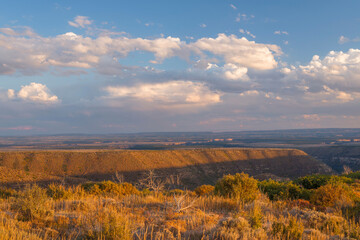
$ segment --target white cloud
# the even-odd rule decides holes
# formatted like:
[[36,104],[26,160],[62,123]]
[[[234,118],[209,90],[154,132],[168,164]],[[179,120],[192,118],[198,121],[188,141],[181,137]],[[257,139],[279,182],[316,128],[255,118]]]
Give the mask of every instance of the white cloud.
[[104,89],[109,94],[105,98],[116,99],[124,99],[140,101],[145,104],[146,102],[151,103],[153,107],[176,106],[184,106],[188,105],[193,106],[205,106],[221,102],[221,94],[211,90],[203,83],[199,83],[188,81],[170,81],[170,82],[147,84],[145,83],[130,87],[114,86],[110,86]]
[[16,97],[23,100],[28,101],[47,104],[51,103],[55,103],[59,102],[59,100],[57,96],[51,93],[51,92],[45,85],[38,83],[33,82],[28,85],[22,86],[20,90],[18,91],[16,95],[15,96],[15,92],[13,89],[9,89],[7,93],[8,97],[12,99]]
[[339,40],[338,41],[339,44],[344,44],[348,42],[360,42],[360,38],[359,37],[351,39],[347,37],[343,36],[340,36]]
[[260,94],[259,91],[255,90],[250,90],[246,91],[240,94],[240,96],[258,96]]
[[243,21],[247,21],[254,18],[256,17],[253,15],[248,16],[247,14],[242,13],[238,13],[238,14],[235,20],[237,22]]
[[349,49],[349,52],[335,51],[330,51],[329,54],[322,59],[317,55],[313,56],[313,57],[309,64],[304,66],[300,66],[299,69],[302,73],[315,79],[318,81],[321,81],[327,84],[340,85],[350,87],[359,87],[360,85],[359,79],[360,79],[360,49]]
[[309,120],[320,121],[321,119],[318,114],[304,114],[303,117],[304,119]]
[[74,19],[74,21],[68,21],[68,24],[71,26],[78,28],[84,28],[88,26],[86,25],[91,25],[93,21],[88,18],[90,17],[84,16],[76,16]]
[[225,64],[223,68],[224,70],[224,77],[229,80],[239,80],[248,81],[249,79],[249,77],[247,75],[248,69],[245,67],[238,66],[234,64],[230,63],[226,64]]
[[219,34],[217,38],[202,38],[198,40],[194,43],[190,44],[192,48],[195,48],[195,50],[203,51],[207,51],[218,56],[222,56],[226,63],[230,63],[249,68],[260,70],[266,70],[275,68],[278,65],[274,57],[274,54],[281,54],[281,49],[276,45],[264,44],[260,44],[253,41],[249,41],[244,37],[239,39],[234,35],[228,36],[224,34]]
[[351,93],[343,91],[332,89],[324,84],[321,91],[317,92],[305,92],[304,97],[304,99],[311,101],[314,105],[323,104],[329,104],[344,103],[353,101],[360,98],[360,93]]
[[230,3],[230,7],[235,10],[237,10],[237,7],[235,5],[231,4]]
[[15,98],[15,91],[12,89],[8,89],[7,94],[8,98],[11,99]]
[[246,34],[252,37],[252,38],[256,38],[256,36],[249,31],[248,30],[240,29],[239,28],[239,32],[243,34]]
[[350,41],[350,39],[346,37],[342,36],[340,36],[338,43],[341,44],[343,44]]
[[26,38],[10,35],[0,34],[0,74],[12,74],[18,71],[26,75],[36,74],[39,72],[48,70],[50,66],[84,68],[97,68],[103,66],[100,62],[110,58],[121,68],[116,59],[126,57],[129,52],[141,50],[151,52],[155,55],[156,62],[160,62],[164,59],[177,55],[176,51],[181,51],[181,44],[180,39],[169,37],[165,38],[149,39],[136,38],[132,39],[124,37],[113,38],[109,36],[100,36],[94,39],[70,32],[50,38],[35,37]]
[[10,36],[21,36],[34,37],[38,35],[29,27],[18,27],[16,32],[14,29],[10,28],[0,28],[0,33],[3,33]]
[[203,23],[199,25],[201,26],[199,27],[206,28],[207,26],[207,25]]
[[117,61],[121,58],[125,58],[130,52],[137,51],[146,51],[154,54],[155,59],[150,61],[152,63],[160,63],[165,59],[177,56],[187,60],[192,56],[204,59],[211,58],[217,61],[225,60],[225,64],[232,63],[240,67],[253,68],[259,70],[274,69],[277,65],[274,55],[281,54],[280,46],[268,44],[259,44],[254,41],[250,41],[245,38],[238,38],[234,35],[219,34],[216,38],[203,38],[194,42],[186,43],[178,38],[170,37],[162,37],[153,39],[118,37],[113,37],[113,35],[101,35],[96,38],[91,38],[70,32],[53,37],[40,37],[40,36],[24,38],[15,34],[9,35],[0,33],[0,74],[13,74],[17,72],[27,75],[32,75],[49,70],[49,67],[54,66],[60,68],[76,68],[95,69],[102,74],[117,75],[124,67]]
[[283,98],[279,96],[278,96],[272,92],[267,92],[256,90],[248,90],[239,94],[239,96],[244,97],[258,97],[266,99],[282,100]]
[[278,30],[273,32],[275,33],[273,34],[278,35],[288,35],[288,32],[286,31],[282,31]]

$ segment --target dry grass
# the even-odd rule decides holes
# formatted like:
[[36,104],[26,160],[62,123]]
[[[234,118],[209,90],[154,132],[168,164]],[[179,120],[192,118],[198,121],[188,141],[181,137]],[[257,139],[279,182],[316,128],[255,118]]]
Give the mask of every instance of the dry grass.
[[[44,196],[43,198],[53,215],[40,215],[35,219],[27,219],[19,218],[21,213],[10,206],[19,201],[18,197],[13,197],[0,201],[0,239],[143,239],[152,239],[156,240],[167,239],[282,239],[328,239],[332,236],[344,237],[349,236],[358,239],[357,231],[359,226],[347,220],[338,212],[331,213],[321,212],[305,208],[300,208],[284,201],[270,201],[264,194],[253,202],[245,204],[233,199],[216,196],[196,196],[189,194],[184,195],[184,205],[191,204],[193,205],[182,212],[176,209],[176,200],[174,196],[161,194],[105,196],[84,193],[80,188],[67,189],[73,193],[65,199],[54,199]],[[25,193],[19,195],[25,197]]]

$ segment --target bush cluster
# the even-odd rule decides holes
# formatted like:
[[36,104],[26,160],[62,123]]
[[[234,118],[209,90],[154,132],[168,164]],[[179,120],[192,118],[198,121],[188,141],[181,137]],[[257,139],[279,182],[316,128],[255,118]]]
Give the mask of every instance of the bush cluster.
[[280,182],[276,181],[269,179],[271,180],[265,180],[259,183],[259,188],[266,194],[267,194],[270,200],[292,200],[301,198],[302,199],[309,199],[310,192],[302,187],[293,183],[294,182]]
[[111,181],[102,181],[104,182],[96,183],[92,182],[83,184],[82,187],[87,193],[97,195],[137,195],[141,193],[131,184],[129,183],[124,183],[118,184]]
[[216,195],[233,198],[243,201],[245,203],[250,202],[254,200],[258,197],[259,193],[258,185],[258,181],[251,177],[247,174],[243,173],[238,173],[234,175],[226,175],[216,183],[214,191]]
[[213,194],[214,192],[215,187],[211,185],[202,185],[198,187],[194,190],[197,195],[200,196],[205,196]]
[[354,181],[350,178],[346,176],[323,175],[310,175],[303,177],[299,178],[294,181],[295,183],[300,185],[306,189],[316,189],[329,183],[333,182],[346,183],[348,184]]
[[18,216],[20,220],[28,221],[37,219],[41,219],[54,215],[47,195],[46,190],[36,185],[35,185],[31,187],[30,186],[26,187],[24,191],[20,192],[19,195],[11,205],[11,209],[15,210],[19,214]]

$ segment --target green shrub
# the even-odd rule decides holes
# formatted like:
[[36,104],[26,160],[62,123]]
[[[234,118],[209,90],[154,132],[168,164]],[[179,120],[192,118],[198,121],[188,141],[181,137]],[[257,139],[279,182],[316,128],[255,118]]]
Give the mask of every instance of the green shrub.
[[214,191],[216,195],[233,198],[241,200],[246,203],[254,200],[258,197],[259,193],[258,185],[258,181],[251,177],[247,174],[243,173],[238,173],[234,175],[226,175],[216,183]]
[[353,172],[346,174],[345,174],[341,176],[347,177],[353,179],[360,179],[360,171],[355,171],[357,172]]
[[307,189],[316,189],[329,183],[351,183],[352,179],[348,177],[344,176],[324,175],[309,175],[311,176],[307,176],[296,179],[294,182],[302,186]]
[[71,190],[66,189],[63,185],[51,184],[50,184],[47,189],[47,191],[46,191],[48,196],[56,200],[59,199],[68,199],[70,198],[72,194]]
[[292,199],[292,200],[301,198],[304,199],[309,199],[309,191],[291,182],[280,182],[276,181],[269,179],[271,180],[266,180],[259,183],[259,188],[266,194],[267,194],[270,200],[285,200]]
[[215,187],[211,185],[202,185],[198,187],[194,190],[195,192],[198,196],[204,196],[213,194]]
[[35,185],[31,187],[26,187],[24,191],[20,192],[18,196],[11,206],[12,209],[18,212],[20,220],[29,221],[29,220],[40,219],[54,215],[50,203],[45,190],[36,185]]
[[87,193],[97,195],[126,195],[139,194],[140,192],[131,184],[126,182],[121,184],[118,184],[111,181],[102,181],[104,182],[94,183],[92,182],[83,184],[82,187]]

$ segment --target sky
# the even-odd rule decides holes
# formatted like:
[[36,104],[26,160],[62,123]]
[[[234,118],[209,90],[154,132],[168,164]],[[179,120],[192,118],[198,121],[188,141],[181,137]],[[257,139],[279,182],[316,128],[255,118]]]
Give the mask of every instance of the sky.
[[0,135],[69,134],[77,133],[94,134],[148,132],[213,131],[267,130],[313,128],[360,128],[360,123],[360,0],[340,0],[299,1],[291,0],[205,0],[119,1],[111,0],[95,1],[3,0],[0,15]]

